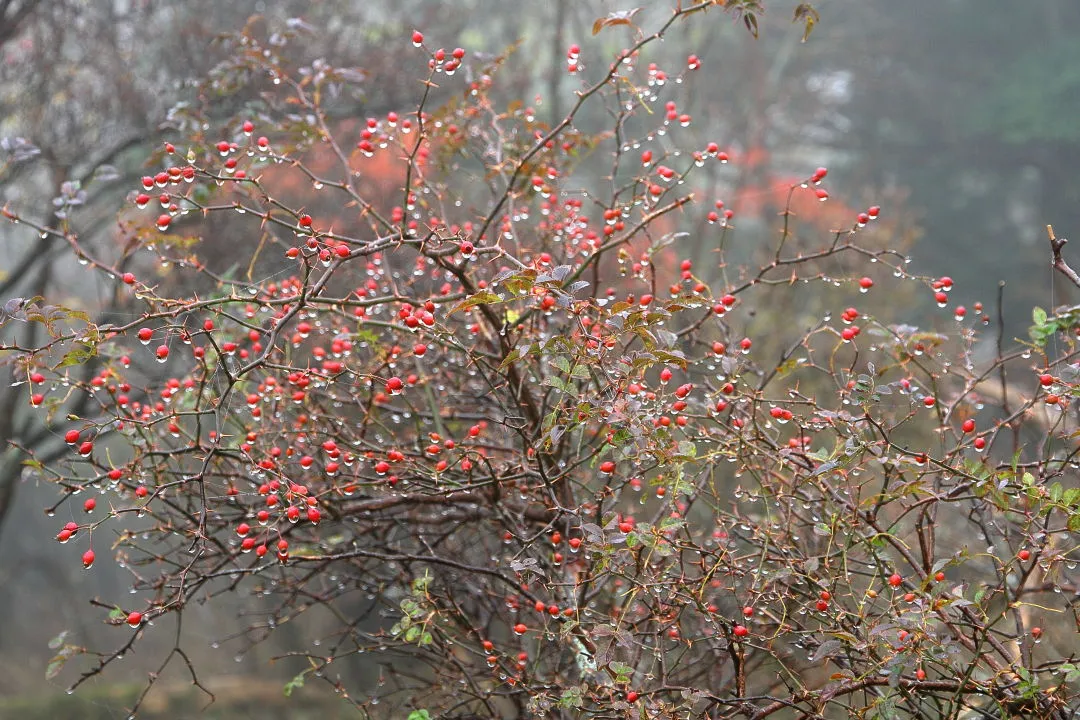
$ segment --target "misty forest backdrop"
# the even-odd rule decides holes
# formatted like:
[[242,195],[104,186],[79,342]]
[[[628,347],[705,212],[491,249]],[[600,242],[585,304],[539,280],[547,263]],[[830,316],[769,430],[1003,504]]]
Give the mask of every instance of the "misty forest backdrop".
[[[1003,281],[1006,335],[1026,337],[1030,307],[1077,303],[1073,289],[1054,280],[1044,226],[1051,224],[1066,237],[1080,225],[1080,18],[1080,4],[1070,0],[1011,3],[980,0],[816,0],[822,19],[806,43],[789,18],[794,3],[768,3],[758,40],[721,13],[692,28],[709,71],[688,78],[695,131],[727,148],[733,161],[714,177],[706,195],[726,195],[735,214],[735,244],[748,254],[774,231],[790,183],[827,164],[833,193],[854,208],[878,203],[887,209],[888,244],[909,253],[912,267],[952,276],[959,304],[982,301],[996,314],[999,281]],[[416,27],[439,37],[437,43],[491,56],[510,51],[502,84],[548,119],[559,119],[574,97],[565,70],[565,48],[574,42],[593,42],[613,53],[626,40],[616,32],[590,38],[593,21],[625,5],[607,0],[552,0],[543,4],[484,0],[307,3],[266,0],[151,2],[144,0],[0,0],[0,201],[49,223],[55,197],[66,194],[86,205],[75,224],[84,244],[113,242],[118,212],[161,141],[181,122],[197,80],[224,58],[213,37],[249,24],[311,33],[302,61],[326,57],[363,75],[352,101],[356,119],[416,106],[418,60],[399,57],[401,42]],[[125,585],[125,571],[105,562],[85,573],[53,539],[58,523],[42,511],[55,500],[54,488],[23,482],[18,452],[9,443],[63,453],[63,437],[36,423],[20,387],[0,388],[0,602],[0,697],[60,702],[64,684],[45,680],[49,639],[66,630],[79,639],[117,631],[96,622],[84,599]],[[17,227],[0,224],[0,299],[44,295],[70,306],[99,310],[113,299],[85,275],[56,238],[38,240]],[[231,641],[244,611],[238,598],[235,613],[210,612],[184,631],[202,636],[197,663],[219,679],[262,670],[274,699],[290,669],[268,678],[263,661],[302,639],[291,630],[249,650]],[[101,684],[56,716],[110,717],[124,703]],[[901,298],[913,323],[930,327],[954,322],[927,295]],[[855,212],[837,203],[794,207],[825,233]],[[685,64],[685,49],[671,42],[652,49],[659,67]],[[757,323],[797,322],[795,308],[759,308]],[[106,682],[139,682],[145,669],[133,657],[129,679],[110,674]],[[243,238],[207,237],[228,255]],[[695,267],[708,267],[711,247],[695,247]],[[668,13],[667,3],[654,3],[642,15]],[[586,172],[605,173],[602,161]],[[373,685],[381,670],[369,667]]]

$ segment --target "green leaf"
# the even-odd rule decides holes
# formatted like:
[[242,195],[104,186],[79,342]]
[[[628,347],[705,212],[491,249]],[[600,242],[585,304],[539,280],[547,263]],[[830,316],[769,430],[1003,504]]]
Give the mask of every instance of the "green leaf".
[[506,280],[505,286],[510,293],[517,295],[521,295],[531,291],[535,284],[535,279],[537,274],[535,270],[527,270]]
[[695,444],[690,441],[680,441],[677,446],[677,455],[691,460],[697,456],[697,449]]
[[58,364],[53,368],[54,370],[72,366],[85,364],[89,360],[97,355],[97,350],[95,346],[91,345],[81,345],[66,353]]
[[747,29],[756,40],[759,36],[759,30],[758,21],[756,15],[752,13],[746,13],[743,18],[744,23]]
[[284,693],[286,697],[290,697],[294,690],[304,686],[305,682],[305,676],[307,671],[306,670],[293,677],[284,687]]
[[574,394],[574,388],[572,384],[556,376],[551,376],[544,378],[542,385],[554,387],[566,393],[570,394]]
[[566,708],[581,708],[584,702],[582,688],[579,686],[575,686],[564,691],[558,702],[559,707]]
[[416,710],[409,713],[406,720],[431,720],[431,716],[429,712],[425,709],[419,709],[421,710]]
[[609,666],[610,670],[616,675],[615,681],[619,683],[625,683],[629,681],[633,673],[633,668],[626,664],[620,662],[612,661]]
[[1032,309],[1032,317],[1035,326],[1042,326],[1046,324],[1048,317],[1046,311],[1040,307],[1037,306]]
[[1075,513],[1068,518],[1067,525],[1067,529],[1072,532],[1080,532],[1080,513]]
[[452,315],[456,312],[484,304],[494,304],[504,302],[500,296],[488,291],[482,291],[467,298],[451,309],[448,314]]
[[498,370],[502,371],[521,358],[523,354],[522,350],[518,348],[514,348],[504,359],[499,365]]

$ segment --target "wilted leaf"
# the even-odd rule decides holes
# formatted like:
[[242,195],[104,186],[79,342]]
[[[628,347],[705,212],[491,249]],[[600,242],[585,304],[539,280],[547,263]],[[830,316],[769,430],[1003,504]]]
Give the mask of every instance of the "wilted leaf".
[[54,657],[48,661],[46,671],[46,679],[53,679],[58,675],[66,663],[73,657],[84,652],[83,648],[73,645],[67,644],[62,646]]
[[821,644],[810,658],[810,663],[815,663],[833,656],[837,654],[841,649],[843,645],[840,640],[827,640]]
[[93,176],[93,180],[99,182],[109,182],[117,179],[120,177],[120,173],[115,166],[106,164],[98,167]]
[[802,42],[806,42],[812,31],[816,23],[820,21],[820,13],[809,3],[801,3],[795,8],[793,20],[794,23],[802,22],[804,25],[804,33],[802,38]]
[[63,644],[69,633],[69,630],[64,630],[58,635],[49,641],[48,645],[49,649],[53,649],[54,650],[60,648]]
[[628,10],[611,12],[607,17],[597,19],[594,23],[592,30],[594,36],[607,27],[619,25],[632,25],[632,21],[635,15],[643,9],[639,7]]

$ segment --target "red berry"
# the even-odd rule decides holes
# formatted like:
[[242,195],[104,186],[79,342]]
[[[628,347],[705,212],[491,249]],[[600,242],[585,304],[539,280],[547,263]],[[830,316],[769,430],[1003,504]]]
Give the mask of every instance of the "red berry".
[[143,617],[142,613],[134,611],[129,613],[126,621],[129,626],[136,628],[142,623]]
[[82,556],[82,562],[85,568],[89,569],[93,564],[95,560],[95,552],[91,549],[85,552]]
[[888,581],[891,586],[896,587],[900,586],[902,583],[902,578],[899,574],[895,573],[889,577]]
[[743,625],[739,624],[734,626],[733,632],[736,637],[744,637],[748,635],[749,631],[747,627]]

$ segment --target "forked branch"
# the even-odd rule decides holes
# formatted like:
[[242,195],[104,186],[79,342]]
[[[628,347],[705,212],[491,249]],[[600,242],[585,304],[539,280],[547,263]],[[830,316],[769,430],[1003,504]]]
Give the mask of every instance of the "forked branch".
[[1047,230],[1049,237],[1052,253],[1052,266],[1070,280],[1074,286],[1080,288],[1080,277],[1075,270],[1071,268],[1062,256],[1062,250],[1068,241],[1066,238],[1060,238],[1056,237],[1052,226],[1047,224]]

